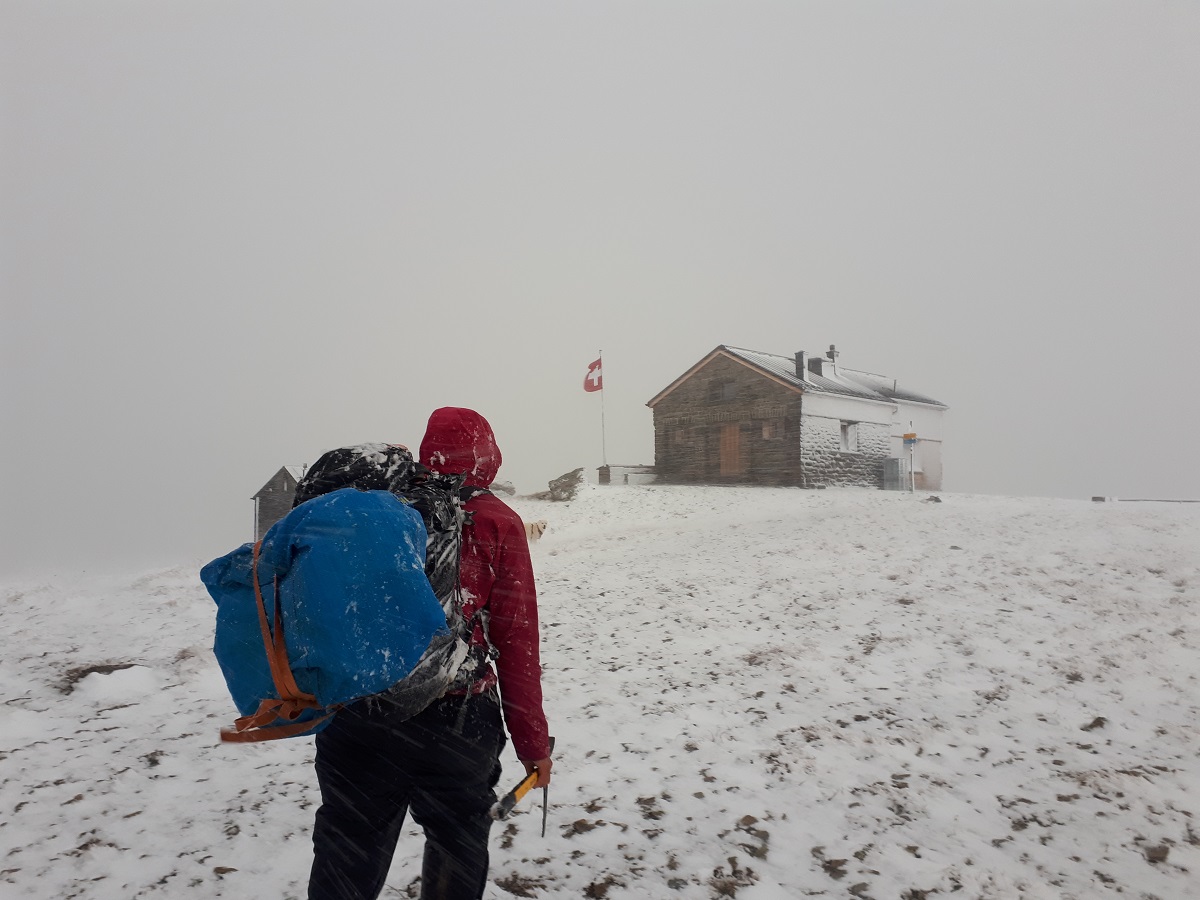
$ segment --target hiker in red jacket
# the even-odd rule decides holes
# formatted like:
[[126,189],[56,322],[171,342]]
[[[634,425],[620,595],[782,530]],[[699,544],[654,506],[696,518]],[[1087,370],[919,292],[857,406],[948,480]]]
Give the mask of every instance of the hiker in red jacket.
[[[323,799],[314,826],[314,859],[309,888],[309,900],[374,900],[382,890],[407,811],[423,827],[426,839],[421,880],[421,900],[480,900],[486,887],[489,859],[487,845],[506,726],[527,773],[538,770],[537,788],[549,785],[552,765],[547,725],[542,705],[538,620],[533,572],[523,522],[511,508],[490,493],[480,493],[465,504],[472,520],[464,527],[460,577],[466,621],[475,620],[468,657],[471,677],[463,690],[449,693],[414,718],[390,721],[387,706],[360,702],[343,709],[317,738],[316,769]],[[502,463],[490,424],[470,409],[442,408],[432,413],[420,451],[420,462],[438,473],[466,474],[466,488],[487,488]]]

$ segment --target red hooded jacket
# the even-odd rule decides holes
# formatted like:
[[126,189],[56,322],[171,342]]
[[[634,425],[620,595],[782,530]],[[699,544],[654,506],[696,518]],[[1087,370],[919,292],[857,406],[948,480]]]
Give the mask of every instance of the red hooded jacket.
[[[548,731],[542,704],[538,617],[534,576],[523,520],[507,504],[489,493],[470,499],[465,508],[472,514],[472,522],[464,528],[460,581],[464,596],[464,615],[469,621],[477,609],[487,610],[487,639],[478,623],[472,636],[472,644],[486,644],[488,639],[499,652],[493,667],[473,687],[471,693],[481,693],[498,682],[506,724],[519,759],[532,761],[550,757]],[[434,471],[449,474],[467,473],[467,486],[489,487],[502,462],[490,423],[471,409],[448,407],[433,411],[420,447],[420,462]]]

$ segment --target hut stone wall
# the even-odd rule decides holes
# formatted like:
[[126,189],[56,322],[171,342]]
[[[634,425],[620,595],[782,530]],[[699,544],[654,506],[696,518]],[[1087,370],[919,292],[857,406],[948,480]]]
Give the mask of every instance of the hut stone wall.
[[677,387],[654,407],[655,449],[655,468],[659,481],[690,483],[757,483],[777,485],[799,485],[803,483],[801,452],[801,394],[725,357],[717,357]]
[[842,420],[813,416],[805,417],[801,441],[807,486],[826,485],[882,487],[884,460],[889,457],[890,427],[884,424],[861,421],[853,423],[855,449],[849,450],[843,448]]

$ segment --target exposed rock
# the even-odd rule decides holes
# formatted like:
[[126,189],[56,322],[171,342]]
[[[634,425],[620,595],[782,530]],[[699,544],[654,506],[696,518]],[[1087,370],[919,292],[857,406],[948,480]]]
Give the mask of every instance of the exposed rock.
[[505,481],[498,481],[492,483],[489,487],[493,494],[499,494],[507,496],[514,496],[516,492],[515,488],[511,482]]
[[584,481],[584,468],[577,468],[572,471],[550,481],[548,495],[549,500],[560,502],[574,500],[579,487]]
[[68,694],[72,693],[78,683],[91,674],[109,675],[115,672],[135,667],[136,663],[117,663],[115,664],[100,664],[76,667],[66,670],[58,689],[63,693]]

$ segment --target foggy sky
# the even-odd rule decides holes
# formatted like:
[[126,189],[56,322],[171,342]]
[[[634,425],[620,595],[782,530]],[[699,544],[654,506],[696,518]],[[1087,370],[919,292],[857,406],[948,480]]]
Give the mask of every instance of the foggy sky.
[[609,463],[653,462],[650,398],[719,343],[784,354],[838,345],[842,364],[884,374],[949,404],[945,490],[1020,495],[1200,498],[1200,427],[1193,384],[1200,278],[1200,6],[1190,2],[792,3],[109,3],[8,1],[0,7],[0,300],[0,392],[4,473],[0,574],[206,561],[250,538],[253,493],[282,465],[312,462],[324,449],[371,440],[417,444],[433,407],[470,405],[491,419],[507,461],[500,474],[526,493],[573,467],[601,464],[600,395],[582,392],[587,365],[604,351],[606,452]]

